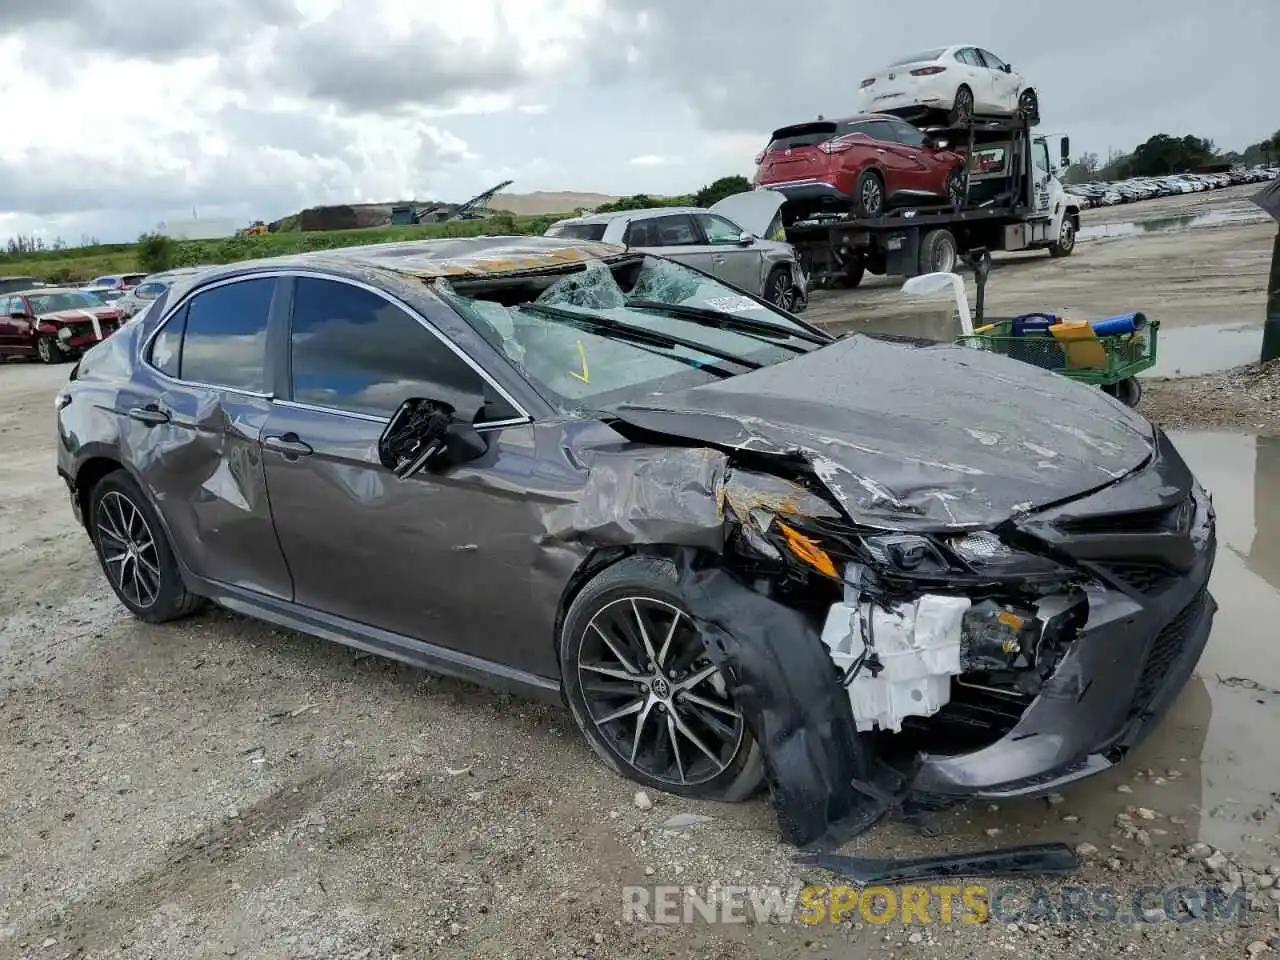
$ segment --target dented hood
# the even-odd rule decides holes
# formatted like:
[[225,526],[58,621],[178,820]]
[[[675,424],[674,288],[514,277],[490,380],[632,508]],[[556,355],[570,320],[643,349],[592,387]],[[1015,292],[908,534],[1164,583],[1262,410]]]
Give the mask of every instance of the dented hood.
[[726,197],[711,206],[709,211],[723,216],[734,222],[750,233],[757,237],[769,239],[769,229],[778,211],[786,200],[782,193],[772,190],[751,190]]
[[1029,365],[970,348],[947,346],[916,348],[856,335],[789,361],[717,382],[620,406],[616,416],[636,427],[715,446],[777,456],[797,456],[807,461],[855,522],[887,528],[919,530],[993,526],[1018,513],[1092,491],[1140,467],[1152,452],[1152,430],[1146,420],[1098,390]]

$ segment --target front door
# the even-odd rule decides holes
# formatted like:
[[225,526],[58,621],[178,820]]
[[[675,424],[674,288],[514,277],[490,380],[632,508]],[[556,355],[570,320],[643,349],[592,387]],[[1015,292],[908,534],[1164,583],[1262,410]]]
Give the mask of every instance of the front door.
[[[526,637],[533,568],[538,564],[540,528],[537,511],[526,497],[512,497],[504,477],[531,477],[535,468],[534,431],[437,332],[393,302],[365,288],[335,279],[296,278],[290,341],[291,367],[290,396],[275,402],[262,436],[267,479],[278,538],[293,574],[295,603],[416,640],[451,648],[528,671],[547,660],[545,647],[553,637]],[[462,417],[475,415],[491,450],[477,461],[400,480],[380,463],[377,444],[389,418],[406,398],[444,400]]]
[[762,294],[763,279],[762,274],[763,255],[754,243],[744,245],[739,241],[745,231],[738,225],[719,215],[707,213],[695,216],[710,246],[719,253],[719,258],[713,263],[714,275],[720,279],[757,295]]
[[628,227],[623,240],[628,247],[642,250],[649,249],[667,258],[681,262],[706,273],[714,275],[717,267],[723,260],[723,250],[707,244],[692,216],[686,213],[656,216],[634,220]]

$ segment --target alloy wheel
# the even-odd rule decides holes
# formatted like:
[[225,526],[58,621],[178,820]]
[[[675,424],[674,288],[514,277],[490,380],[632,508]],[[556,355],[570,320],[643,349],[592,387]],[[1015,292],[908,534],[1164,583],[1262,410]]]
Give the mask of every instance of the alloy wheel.
[[149,608],[156,603],[160,592],[160,559],[155,538],[144,515],[130,499],[118,491],[112,490],[105,494],[98,503],[95,519],[95,527],[104,567],[114,586],[122,596],[139,609]]
[[945,188],[949,202],[956,209],[961,208],[964,202],[965,187],[964,180],[964,173],[960,170],[954,170],[948,177]]
[[974,109],[973,93],[967,88],[961,88],[957,93],[953,106],[953,112],[956,120],[960,123],[967,123],[972,117]]
[[863,212],[867,217],[875,217],[880,215],[883,204],[883,194],[879,179],[875,175],[864,178],[860,195]]
[[53,348],[51,340],[47,337],[43,336],[37,340],[37,355],[41,362],[48,364],[53,363]]
[[701,635],[693,621],[675,605],[651,597],[633,596],[611,601],[593,616],[585,628],[578,654],[578,677],[589,717],[607,746],[621,761],[656,781],[685,787],[711,781],[731,766],[742,744],[746,729],[741,712],[728,698],[726,686],[717,666],[708,658]]
[[790,312],[795,306],[796,296],[795,292],[788,281],[786,276],[783,272],[779,271],[775,273],[767,299],[776,306]]
[[1069,217],[1064,216],[1060,230],[1059,247],[1066,252],[1074,248],[1076,237],[1075,229],[1074,225]]

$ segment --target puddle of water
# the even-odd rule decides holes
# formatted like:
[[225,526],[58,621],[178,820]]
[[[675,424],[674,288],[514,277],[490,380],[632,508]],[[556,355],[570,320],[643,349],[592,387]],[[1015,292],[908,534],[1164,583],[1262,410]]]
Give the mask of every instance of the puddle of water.
[[1157,365],[1140,376],[1193,376],[1219,372],[1257,360],[1260,354],[1262,330],[1261,325],[1255,322],[1241,322],[1202,325],[1161,329],[1158,336]]
[[1124,237],[1154,233],[1168,233],[1192,228],[1228,225],[1240,225],[1267,221],[1267,215],[1259,209],[1227,208],[1187,214],[1166,216],[1137,221],[1129,221],[1083,226],[1078,233],[1078,239],[1083,241],[1104,238]]
[[1142,849],[1116,829],[1116,816],[1135,806],[1157,812],[1151,822],[1134,817],[1135,825],[1148,830],[1153,848],[1199,840],[1257,863],[1280,863],[1280,804],[1274,791],[1280,790],[1280,740],[1272,732],[1280,711],[1280,662],[1276,626],[1280,621],[1280,439],[1231,434],[1178,433],[1172,439],[1202,483],[1213,493],[1218,513],[1219,550],[1211,587],[1220,605],[1210,640],[1193,677],[1163,721],[1119,767],[1065,788],[1063,803],[1052,807],[1042,799],[1002,803],[994,810],[980,803],[959,814],[966,826],[952,822],[951,831],[977,834],[983,844],[979,828],[999,829],[1008,842],[1061,841],[1075,844],[1088,840],[1108,856],[1134,857]]

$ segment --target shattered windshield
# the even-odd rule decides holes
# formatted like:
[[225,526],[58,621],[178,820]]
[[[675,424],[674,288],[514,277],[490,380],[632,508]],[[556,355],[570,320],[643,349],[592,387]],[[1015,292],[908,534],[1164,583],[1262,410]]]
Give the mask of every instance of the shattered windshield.
[[[435,282],[435,289],[493,346],[504,353],[548,402],[565,414],[608,410],[615,405],[709,382],[782,361],[815,348],[814,333],[786,316],[704,275],[657,256],[630,256],[608,261],[591,261],[559,273]],[[726,329],[719,322],[748,329]]]
[[51,313],[67,310],[101,308],[105,302],[93,294],[86,291],[60,292],[59,293],[29,296],[32,307],[37,314]]

